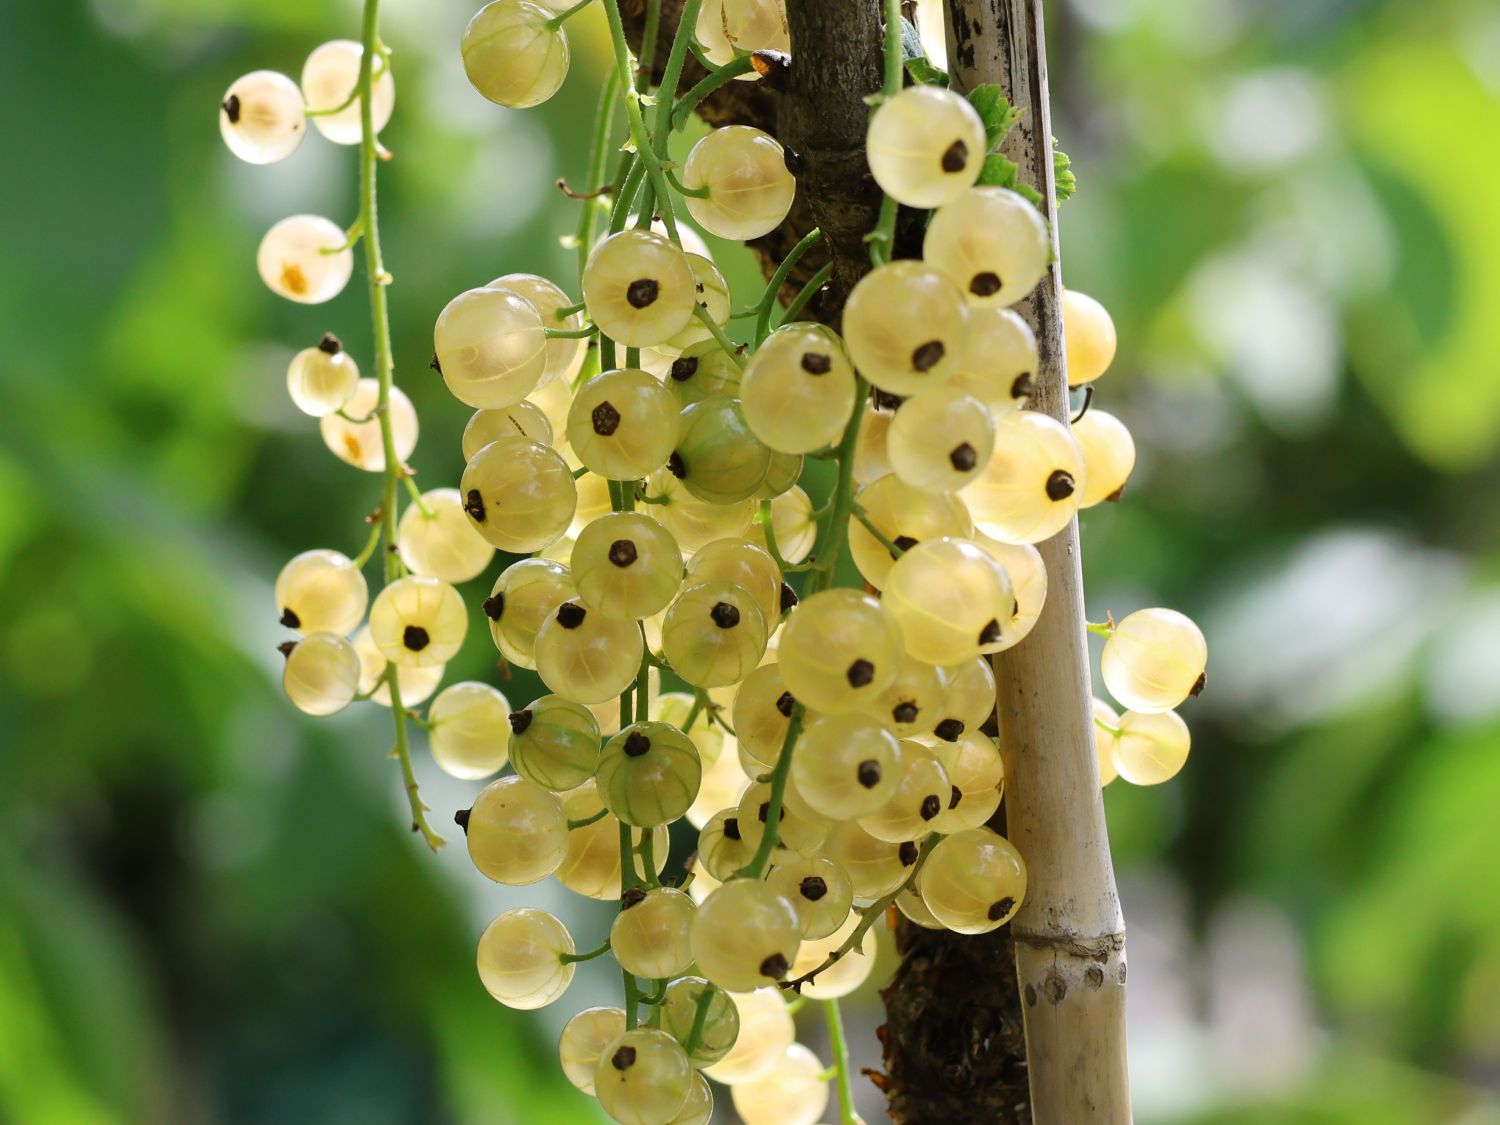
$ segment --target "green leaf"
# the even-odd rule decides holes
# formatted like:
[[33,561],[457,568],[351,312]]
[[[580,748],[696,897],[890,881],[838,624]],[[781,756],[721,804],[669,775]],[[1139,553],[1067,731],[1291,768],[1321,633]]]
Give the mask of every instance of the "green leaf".
[[1017,190],[1017,179],[1018,169],[1016,164],[1002,155],[995,153],[986,157],[978,181],[978,185],[991,186],[998,186]]
[[1077,189],[1076,177],[1071,168],[1070,159],[1066,153],[1054,148],[1053,158],[1055,190],[1056,199],[1059,204],[1073,197]]
[[1039,209],[1045,211],[1045,201],[1043,196],[1038,190],[1027,184],[1017,182],[1011,186],[1013,190],[1028,200]]
[[998,84],[983,84],[972,89],[967,97],[985,125],[988,149],[993,151],[1020,118],[1020,112],[1011,105]]
[[904,63],[906,71],[917,84],[929,84],[947,86],[949,82],[948,74],[927,58],[917,30],[910,20],[902,19],[902,43]]

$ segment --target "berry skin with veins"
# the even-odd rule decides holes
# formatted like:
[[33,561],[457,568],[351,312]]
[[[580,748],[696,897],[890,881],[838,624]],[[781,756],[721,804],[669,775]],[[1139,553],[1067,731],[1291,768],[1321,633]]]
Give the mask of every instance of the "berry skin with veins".
[[[309,55],[301,73],[301,91],[309,110],[331,110],[350,102],[336,113],[316,113],[311,118],[315,128],[329,141],[343,145],[358,145],[362,139],[362,105],[356,92],[363,53],[362,44],[351,40],[333,40],[322,44]],[[390,68],[378,58],[373,63],[373,87],[372,110],[374,130],[378,134],[389,121],[394,107],[395,94],[394,81]]]
[[984,123],[968,100],[944,87],[914,84],[882,103],[871,117],[867,137],[867,152],[871,171],[883,191],[907,206],[928,209],[948,203],[972,187],[980,175],[988,147]]

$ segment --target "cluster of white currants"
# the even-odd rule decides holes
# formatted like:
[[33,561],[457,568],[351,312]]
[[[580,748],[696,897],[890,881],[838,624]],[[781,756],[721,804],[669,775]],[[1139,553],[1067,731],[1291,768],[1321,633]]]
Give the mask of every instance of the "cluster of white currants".
[[[869,167],[889,199],[931,212],[921,260],[882,261],[853,288],[840,331],[790,315],[751,350],[730,341],[731,292],[705,244],[673,220],[658,150],[638,138],[613,186],[610,230],[588,253],[577,304],[552,280],[515,272],[457,295],[434,325],[434,365],[470,417],[458,485],[417,494],[400,518],[384,587],[372,601],[362,572],[380,536],[356,560],[329,549],[298,554],[275,583],[281,623],[302,636],[287,652],[285,691],[304,712],[330,715],[360,697],[402,709],[427,700],[464,642],[470,617],[456,585],[482,575],[497,550],[511,556],[480,607],[503,661],[536,672],[548,692],[518,711],[491,685],[457,682],[433,698],[424,720],[434,761],[458,779],[493,779],[459,817],[475,868],[494,882],[520,886],[546,879],[622,907],[600,949],[580,955],[563,921],[531,907],[501,913],[478,940],[481,983],[502,1004],[531,1010],[560,998],[580,961],[609,952],[626,973],[624,1007],[589,1008],[568,1022],[559,1049],[568,1079],[626,1125],[704,1125],[714,1110],[709,1078],[726,1085],[749,1125],[813,1125],[829,1101],[824,1065],[796,1039],[784,988],[831,1001],[862,985],[874,965],[873,929],[892,905],[917,925],[979,935],[1009,922],[1027,894],[1024,858],[988,825],[1003,799],[1004,767],[990,724],[997,702],[989,657],[1023,642],[1043,611],[1048,577],[1037,547],[1086,507],[1119,496],[1134,464],[1134,444],[1119,421],[1094,409],[1073,428],[1027,408],[1039,374],[1037,341],[1014,306],[1045,276],[1053,248],[1045,219],[1021,194],[978,183],[988,141],[972,104],[944,88],[918,85],[883,99],[869,122]],[[1207,649],[1192,622],[1167,610],[1145,610],[1105,627],[1104,681],[1126,714],[1096,704],[1102,781],[1162,782],[1183,764],[1188,734],[1173,709],[1201,686]],[[399,389],[365,378],[332,335],[292,360],[288,389],[343,461],[386,476],[390,505],[417,437],[417,417]],[[314,52],[301,87],[266,71],[243,77],[225,98],[222,128],[236,154],[264,163],[296,148],[308,116],[336,142],[357,141],[359,44],[333,43]],[[700,227],[731,240],[755,239],[783,224],[796,189],[779,143],[757,128],[713,129],[692,148],[672,186]],[[538,104],[558,89],[569,63],[563,21],[582,4],[497,0],[474,16],[461,45],[466,73],[485,98],[513,108]],[[274,227],[260,253],[266,284],[293,301],[327,300],[350,276],[349,236],[327,221],[300,216]],[[787,47],[782,0],[707,0],[697,7],[696,40],[709,61],[726,66],[747,50]],[[1114,325],[1097,301],[1068,292],[1064,309],[1070,382],[1094,381],[1114,357]],[[684,819],[699,833],[688,887],[663,883],[670,825]],[[836,461],[834,493],[819,510],[799,484],[806,457]],[[388,118],[393,91],[385,52],[374,63],[375,129]],[[836,587],[836,564],[846,546],[865,588]]]
[[[242,76],[230,86],[220,106],[220,132],[232,154],[251,164],[269,164],[288,157],[301,145],[309,120],[328,141],[342,145],[358,145],[362,138],[362,105],[356,89],[364,54],[360,42],[334,39],[319,46],[307,57],[299,84],[280,72],[261,69]],[[353,271],[352,237],[335,223],[322,216],[299,214],[277,222],[262,239],[256,260],[261,278],[272,291],[290,300],[308,304],[324,303],[341,293]],[[383,54],[373,60],[371,108],[377,133],[387,123],[394,107],[395,89],[388,58]],[[348,395],[333,408],[348,404]]]

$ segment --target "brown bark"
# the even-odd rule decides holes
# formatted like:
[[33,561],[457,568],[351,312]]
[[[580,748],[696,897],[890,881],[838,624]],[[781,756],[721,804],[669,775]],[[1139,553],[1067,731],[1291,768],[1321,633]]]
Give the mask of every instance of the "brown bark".
[[[700,103],[698,112],[710,125],[750,124],[776,137],[786,149],[799,188],[790,214],[775,231],[749,243],[768,278],[793,246],[814,227],[822,228],[825,238],[796,264],[782,292],[784,301],[794,295],[832,257],[836,266],[832,283],[809,309],[809,315],[836,325],[846,294],[869,267],[868,248],[862,239],[874,226],[881,199],[863,157],[868,108],[863,97],[878,91],[882,80],[881,20],[878,0],[789,0],[787,7],[792,49],[791,69],[781,92],[762,82],[730,82]],[[660,31],[652,67],[654,79],[661,79],[683,0],[661,0]],[[620,0],[628,37],[638,46],[644,21],[645,0]],[[685,92],[707,72],[689,55],[678,92]]]

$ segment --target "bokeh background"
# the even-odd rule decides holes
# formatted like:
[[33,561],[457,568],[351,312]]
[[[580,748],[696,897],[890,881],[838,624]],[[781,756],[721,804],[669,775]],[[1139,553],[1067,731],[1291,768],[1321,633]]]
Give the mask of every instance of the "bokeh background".
[[[1184,775],[1158,790],[1111,786],[1106,800],[1131,938],[1131,1060],[1140,1122],[1490,1123],[1500,1121],[1500,236],[1500,6],[1485,0],[1071,0],[1049,13],[1056,128],[1082,185],[1061,216],[1066,280],[1109,304],[1123,344],[1098,400],[1135,429],[1141,461],[1125,502],[1083,517],[1091,617],[1165,603],[1200,618],[1211,640],[1210,691],[1187,709],[1197,745]],[[354,154],[313,137],[282,166],[238,165],[217,139],[215,107],[232,77],[261,66],[296,74],[312,45],[358,32],[352,0],[0,0],[0,1069],[0,1120],[32,1125],[155,1122],[581,1122],[595,1111],[554,1069],[555,1033],[570,1012],[607,996],[612,981],[592,964],[554,1010],[515,1014],[489,1001],[474,976],[472,944],[487,918],[523,900],[555,905],[589,947],[608,918],[544,886],[524,893],[487,884],[456,845],[434,860],[408,834],[383,711],[367,706],[325,722],[303,719],[280,698],[270,582],[285,557],[313,545],[356,551],[376,482],[332,459],[283,392],[286,359],[331,329],[367,364],[369,329],[360,286],[316,310],[279,303],[256,280],[253,251],[264,228],[293,211],[353,217]],[[415,465],[428,488],[456,481],[463,411],[427,368],[434,315],[453,294],[508,270],[547,272],[573,289],[573,256],[558,244],[577,214],[552,183],[583,172],[582,129],[608,56],[598,12],[577,18],[571,79],[542,110],[510,114],[466,86],[455,47],[473,2],[387,0],[399,94],[381,192],[400,381],[422,412]],[[502,680],[480,628],[449,678],[492,678],[521,706],[534,683]],[[417,769],[441,823],[475,788],[443,778],[419,749]],[[877,1001],[852,1001],[856,1064],[876,1065]],[[715,244],[744,302],[756,284],[745,253]]]

